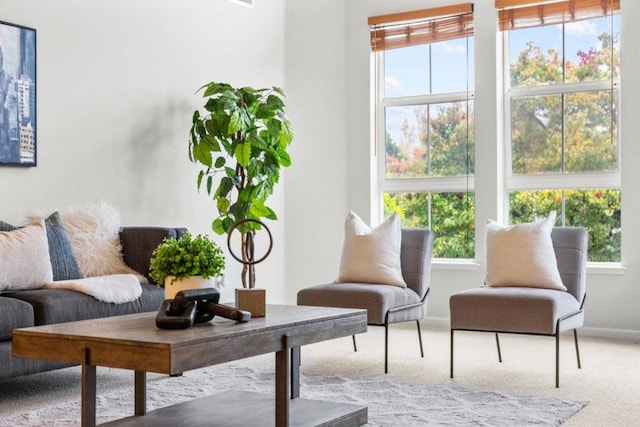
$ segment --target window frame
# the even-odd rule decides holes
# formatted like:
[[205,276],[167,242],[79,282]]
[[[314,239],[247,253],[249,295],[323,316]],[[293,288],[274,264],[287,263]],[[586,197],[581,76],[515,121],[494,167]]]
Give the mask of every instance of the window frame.
[[[508,219],[510,210],[509,195],[511,191],[546,190],[575,190],[612,189],[622,192],[621,131],[621,101],[620,78],[619,74],[612,79],[593,81],[544,84],[511,88],[510,83],[510,67],[509,32],[518,30],[503,30],[502,32],[503,112],[504,143],[503,216]],[[594,91],[609,91],[613,91],[616,106],[615,139],[617,154],[616,163],[617,167],[615,171],[605,172],[574,172],[530,174],[514,174],[512,168],[512,129],[511,124],[512,100],[527,97],[551,95],[565,95],[575,93]],[[621,265],[623,256],[621,251],[619,261],[605,262],[588,261],[591,266],[610,266]],[[564,212],[560,212],[558,216],[564,226]],[[566,37],[563,29],[563,44]]]
[[[473,173],[460,176],[430,176],[418,178],[387,178],[386,173],[386,111],[387,107],[424,106],[446,103],[461,102],[474,102],[474,90],[429,94],[385,98],[385,51],[371,52],[373,58],[372,63],[375,68],[374,78],[375,84],[373,88],[375,101],[374,116],[375,142],[374,157],[376,157],[374,164],[375,186],[373,190],[374,203],[376,207],[378,221],[384,220],[384,208],[383,201],[385,193],[452,193],[467,192],[473,194],[475,190],[475,178]],[[442,261],[457,263],[475,262],[475,258],[437,258]],[[475,255],[477,258],[477,250],[474,250]],[[432,217],[429,213],[429,223]]]

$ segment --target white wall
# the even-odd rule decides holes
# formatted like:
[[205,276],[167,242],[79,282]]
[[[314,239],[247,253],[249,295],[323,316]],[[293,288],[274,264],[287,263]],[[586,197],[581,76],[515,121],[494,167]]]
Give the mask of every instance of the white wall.
[[[284,86],[284,0],[256,0],[255,10],[220,0],[0,0],[0,19],[37,29],[38,127],[38,166],[34,168],[0,168],[0,219],[19,223],[29,214],[104,200],[119,207],[124,225],[153,225],[186,226],[193,232],[213,234],[210,228],[215,206],[204,194],[198,194],[195,187],[197,168],[188,161],[188,132],[193,111],[203,104],[201,96],[193,93],[208,81],[225,81],[235,85]],[[281,301],[284,291],[284,245],[281,240],[269,259],[257,267],[257,285],[268,288],[268,300]],[[228,263],[228,292],[239,284],[239,266],[231,259]],[[275,211],[284,217],[284,186],[277,188],[273,203]],[[270,227],[276,236],[284,235],[284,222],[279,222]],[[226,247],[226,240],[216,236],[221,246]]]
[[[433,0],[427,3],[419,0],[349,0],[341,5],[336,1],[293,0],[287,2],[287,55],[286,64],[287,86],[295,101],[295,121],[298,149],[305,151],[294,159],[295,170],[287,176],[297,182],[287,186],[287,276],[290,302],[295,302],[295,293],[304,286],[333,280],[337,273],[342,242],[343,222],[347,210],[352,209],[370,221],[371,197],[369,183],[371,170],[370,105],[369,71],[370,67],[368,16],[457,3],[457,0]],[[640,181],[640,169],[636,165],[640,150],[636,135],[640,135],[640,121],[635,117],[640,109],[640,85],[635,81],[640,72],[638,21],[640,17],[640,2],[622,0],[622,96],[623,240],[624,275],[589,271],[586,310],[586,324],[590,333],[640,337],[640,267],[637,261],[640,249],[640,199],[635,189]],[[503,155],[500,148],[501,126],[496,123],[501,114],[497,60],[499,54],[494,0],[476,0],[475,4],[476,50],[476,82],[483,82],[475,89],[477,158],[476,183],[477,221],[480,225],[490,218],[498,218],[499,187],[495,160]],[[449,317],[448,299],[453,292],[481,285],[483,277],[482,268],[454,269],[434,265],[432,277],[432,290],[428,305],[428,318],[445,320]],[[476,241],[483,242],[482,227],[478,227]],[[478,260],[483,258],[483,248],[478,247]],[[323,42],[329,43],[334,52],[327,51]],[[344,67],[346,77],[337,74]]]
[[347,170],[354,166],[347,163],[347,127],[352,125],[346,107],[348,98],[347,93],[346,47],[345,0],[287,0],[286,23],[286,88],[289,96],[290,114],[295,133],[294,142],[291,147],[292,165],[286,172],[287,183],[286,206],[286,252],[287,302],[295,304],[297,290],[305,286],[334,281],[341,252],[343,223],[348,209],[347,191],[350,186]]

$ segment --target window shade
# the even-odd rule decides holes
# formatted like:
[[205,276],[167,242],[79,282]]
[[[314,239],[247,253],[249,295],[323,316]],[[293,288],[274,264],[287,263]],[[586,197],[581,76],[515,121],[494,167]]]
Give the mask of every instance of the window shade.
[[473,35],[473,3],[468,3],[454,5],[393,14],[370,17],[367,22],[371,28],[371,47],[373,52],[460,38]]
[[495,6],[500,9],[498,13],[499,27],[502,31],[557,24],[609,16],[613,12],[620,11],[620,0],[582,0],[548,1],[514,0],[495,0]]

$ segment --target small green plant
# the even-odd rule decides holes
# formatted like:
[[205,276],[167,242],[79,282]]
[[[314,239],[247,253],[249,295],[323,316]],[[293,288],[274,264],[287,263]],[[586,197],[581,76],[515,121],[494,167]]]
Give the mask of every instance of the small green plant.
[[166,276],[174,276],[171,285],[175,280],[194,276],[201,276],[206,279],[219,276],[223,273],[225,266],[225,259],[222,249],[215,243],[202,235],[198,235],[194,239],[190,233],[185,233],[180,239],[167,238],[154,250],[150,262],[150,276],[156,282],[157,286],[163,286]]

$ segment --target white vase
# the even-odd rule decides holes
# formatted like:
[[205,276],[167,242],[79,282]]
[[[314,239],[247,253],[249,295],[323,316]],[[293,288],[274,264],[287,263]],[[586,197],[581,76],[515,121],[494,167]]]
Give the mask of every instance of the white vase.
[[216,288],[216,279],[214,278],[205,279],[200,276],[193,276],[186,278],[178,279],[172,282],[174,276],[166,276],[164,286],[166,299],[173,299],[177,293],[183,290],[206,288]]

